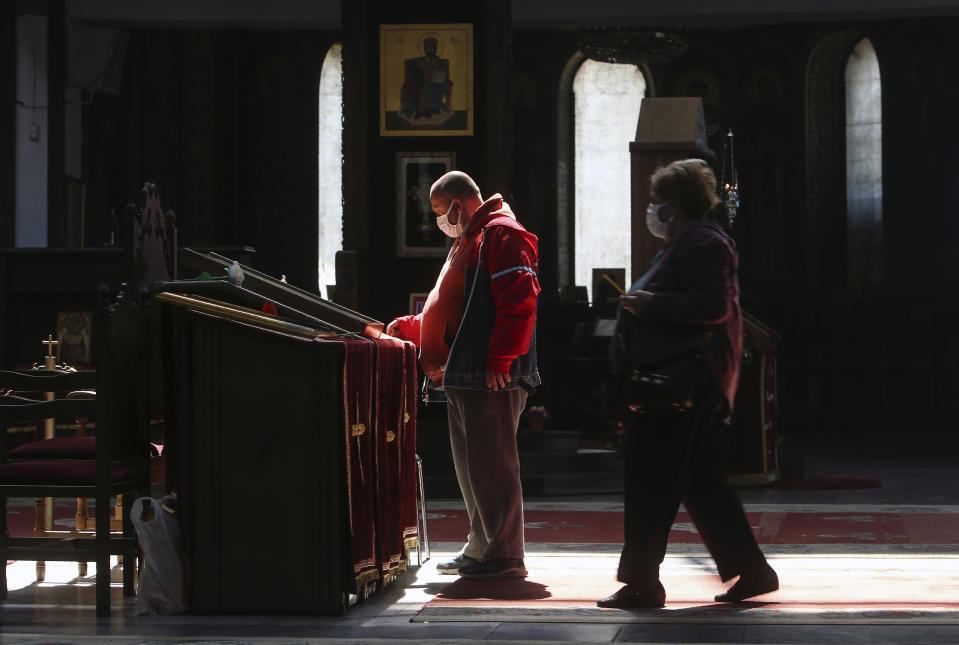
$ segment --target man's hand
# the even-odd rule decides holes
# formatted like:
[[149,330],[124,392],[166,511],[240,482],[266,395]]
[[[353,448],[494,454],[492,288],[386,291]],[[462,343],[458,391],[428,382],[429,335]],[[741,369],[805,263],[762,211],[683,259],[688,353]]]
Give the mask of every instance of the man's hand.
[[653,293],[646,291],[638,290],[619,297],[619,299],[624,309],[637,316],[646,312],[651,306],[653,297]]
[[507,373],[503,373],[486,370],[485,377],[486,385],[494,391],[501,389],[505,389],[506,385],[509,384],[511,379]]

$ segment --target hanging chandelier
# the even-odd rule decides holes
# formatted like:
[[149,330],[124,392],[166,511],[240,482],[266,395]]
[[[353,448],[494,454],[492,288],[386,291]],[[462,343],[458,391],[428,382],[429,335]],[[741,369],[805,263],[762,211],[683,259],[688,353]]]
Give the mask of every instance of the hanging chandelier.
[[650,28],[646,29],[626,28],[601,28],[585,32],[580,40],[580,49],[587,57],[601,62],[639,65],[662,63],[676,59],[688,50],[688,42],[684,37],[674,32]]

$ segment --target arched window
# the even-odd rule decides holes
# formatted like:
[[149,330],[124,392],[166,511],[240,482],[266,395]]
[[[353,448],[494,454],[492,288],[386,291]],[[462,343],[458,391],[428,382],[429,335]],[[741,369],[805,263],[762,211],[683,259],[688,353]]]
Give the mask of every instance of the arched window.
[[343,197],[342,174],[342,103],[343,97],[342,72],[342,46],[337,43],[330,47],[322,66],[319,86],[318,189],[318,282],[321,295],[328,298],[327,285],[335,284],[335,253],[342,249]]
[[641,70],[633,64],[617,64],[585,60],[579,68],[573,82],[574,108],[575,219],[574,232],[574,279],[576,285],[585,285],[591,292],[593,268],[624,268],[629,276],[631,257],[630,164],[629,143],[634,140],[641,102],[646,93],[646,80]]
[[875,51],[869,39],[863,39],[854,48],[847,61],[845,70],[846,144],[847,252],[849,285],[855,287],[881,281],[883,276],[882,249],[882,116],[880,70]]

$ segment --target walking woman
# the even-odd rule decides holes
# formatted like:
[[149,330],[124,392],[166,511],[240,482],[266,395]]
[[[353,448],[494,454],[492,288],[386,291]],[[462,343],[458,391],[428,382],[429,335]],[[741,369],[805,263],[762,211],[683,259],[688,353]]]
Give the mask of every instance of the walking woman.
[[[738,385],[742,348],[742,323],[737,272],[738,257],[733,240],[706,215],[718,205],[715,176],[705,161],[687,158],[659,169],[651,176],[651,203],[646,213],[649,232],[665,240],[666,248],[655,258],[651,267],[621,300],[616,333],[610,350],[614,371],[621,371],[632,411],[624,449],[625,477],[624,543],[617,576],[626,586],[596,603],[599,607],[620,608],[664,607],[665,593],[658,570],[665,557],[668,535],[680,504],[684,504],[718,567],[723,582],[738,577],[738,581],[715,599],[720,602],[735,602],[779,589],[778,578],[759,548],[736,492],[727,483],[722,460],[722,446]],[[675,405],[664,406],[661,401],[642,400],[649,392],[638,394],[628,386],[645,384],[645,370],[669,374],[673,385],[669,394],[683,393]]]

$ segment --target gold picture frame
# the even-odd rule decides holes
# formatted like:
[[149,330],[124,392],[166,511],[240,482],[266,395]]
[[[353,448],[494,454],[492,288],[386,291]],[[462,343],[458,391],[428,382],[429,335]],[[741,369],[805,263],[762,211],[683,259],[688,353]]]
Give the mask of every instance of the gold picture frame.
[[396,154],[397,201],[396,250],[398,257],[446,257],[453,240],[438,228],[429,197],[431,185],[444,174],[455,168],[455,152],[400,152]]
[[468,23],[444,24],[380,24],[380,136],[469,136],[473,134],[473,25]]
[[429,294],[425,292],[411,292],[409,295],[409,314],[414,315],[420,314],[422,312]]

